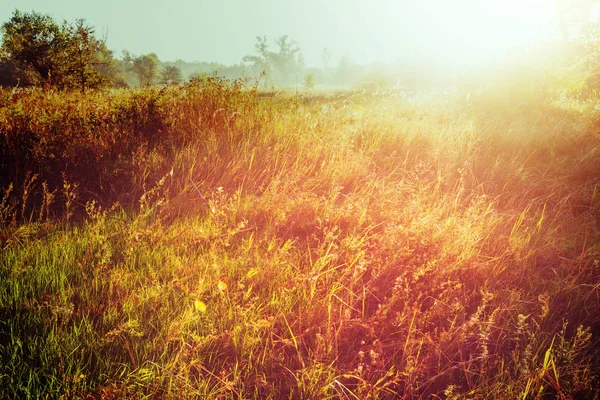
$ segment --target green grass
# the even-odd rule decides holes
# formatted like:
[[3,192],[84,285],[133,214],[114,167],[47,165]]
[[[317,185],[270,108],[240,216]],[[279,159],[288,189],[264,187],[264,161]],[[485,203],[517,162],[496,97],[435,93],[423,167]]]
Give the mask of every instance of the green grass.
[[524,94],[509,101],[494,92],[466,99],[463,95],[375,95],[360,92],[262,97],[238,83],[211,81],[179,87],[89,94],[3,91],[0,111],[4,189],[14,185],[1,204],[0,317],[0,397],[15,398],[413,398],[599,398],[600,272],[600,140],[595,103]]

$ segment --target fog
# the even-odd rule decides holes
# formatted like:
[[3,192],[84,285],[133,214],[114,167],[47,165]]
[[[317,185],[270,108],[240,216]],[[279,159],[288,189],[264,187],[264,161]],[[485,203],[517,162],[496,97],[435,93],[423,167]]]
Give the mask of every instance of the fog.
[[559,34],[557,14],[553,2],[536,0],[506,1],[445,0],[407,1],[381,0],[364,1],[354,0],[306,0],[297,2],[277,0],[173,0],[168,2],[155,0],[115,0],[93,1],[71,0],[52,1],[44,0],[5,0],[0,3],[0,21],[7,21],[15,9],[50,14],[58,21],[82,18],[95,27],[97,35],[106,39],[108,47],[118,54],[125,49],[135,54],[156,53],[162,61],[202,61],[232,64],[240,63],[245,55],[254,53],[256,36],[267,36],[272,46],[275,38],[286,35],[297,42],[306,66],[323,68],[322,50],[326,47],[332,51],[330,65],[338,65],[342,57],[356,64],[407,62],[434,64],[444,68],[467,68],[501,62],[511,51],[526,51],[554,38]]

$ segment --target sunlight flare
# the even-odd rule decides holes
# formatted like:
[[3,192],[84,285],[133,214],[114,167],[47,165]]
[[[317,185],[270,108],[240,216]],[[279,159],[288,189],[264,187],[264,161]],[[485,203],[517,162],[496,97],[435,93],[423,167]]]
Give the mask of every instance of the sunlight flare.
[[379,21],[380,25],[370,30],[372,37],[363,39],[373,44],[375,54],[396,54],[401,59],[408,59],[412,58],[446,67],[455,66],[470,67],[495,63],[503,60],[510,52],[527,50],[540,45],[552,37],[559,35],[557,9],[553,1],[531,0],[482,1],[464,0],[450,2],[435,0],[426,1],[410,9],[412,18],[408,22],[406,16],[406,5],[392,0],[374,2],[374,8],[366,10],[369,19]]

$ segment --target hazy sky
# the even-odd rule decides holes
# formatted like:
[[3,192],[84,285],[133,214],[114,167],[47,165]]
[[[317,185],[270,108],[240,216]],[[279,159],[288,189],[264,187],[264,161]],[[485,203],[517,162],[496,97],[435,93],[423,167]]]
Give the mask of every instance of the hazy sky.
[[534,41],[545,35],[555,20],[553,1],[545,0],[287,0],[0,0],[0,22],[6,22],[14,10],[35,11],[51,15],[58,21],[83,18],[96,28],[98,36],[106,35],[108,47],[120,54],[121,50],[126,49],[135,54],[154,52],[164,61],[183,59],[187,61],[214,61],[228,64],[239,63],[244,55],[253,53],[257,35],[267,35],[271,44],[277,36],[287,34],[297,41],[309,66],[322,67],[321,51],[325,46],[333,51],[331,65],[336,65],[341,56],[347,56],[354,62],[364,64],[378,61],[389,62],[405,57],[453,63],[481,62],[496,57],[508,48]]

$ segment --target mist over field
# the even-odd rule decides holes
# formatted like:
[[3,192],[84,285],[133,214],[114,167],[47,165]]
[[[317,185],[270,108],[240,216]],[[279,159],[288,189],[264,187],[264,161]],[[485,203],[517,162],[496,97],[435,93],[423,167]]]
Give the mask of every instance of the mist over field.
[[6,1],[0,8],[0,398],[189,399],[600,399],[600,56],[597,1],[370,1],[170,1],[50,2],[35,0]]
[[[183,80],[196,75],[218,73],[226,77],[257,76],[265,66],[243,60],[256,54],[257,37],[266,37],[267,51],[280,54],[287,64],[285,75],[273,70],[273,80],[289,84],[302,84],[306,74],[313,73],[319,85],[351,85],[376,78],[394,84],[415,79],[414,75],[425,80],[433,79],[451,84],[453,79],[479,73],[485,73],[500,66],[531,63],[531,57],[543,65],[548,53],[553,54],[564,35],[575,35],[580,25],[595,21],[597,7],[593,1],[581,1],[574,7],[567,1],[551,2],[536,0],[496,2],[464,0],[449,2],[438,0],[400,2],[389,0],[378,0],[374,2],[333,0],[324,3],[314,0],[303,2],[260,0],[251,3],[237,0],[191,2],[187,0],[179,0],[167,3],[157,1],[49,2],[38,0],[9,0],[0,5],[0,20],[8,20],[16,9],[26,12],[35,11],[52,16],[58,25],[84,19],[118,64],[127,61],[126,53],[135,56],[155,54],[161,66],[174,65],[181,69]],[[135,76],[124,77],[130,86],[140,85]],[[278,40],[287,35],[289,48],[282,48]],[[121,75],[127,75],[125,67],[121,66]]]

